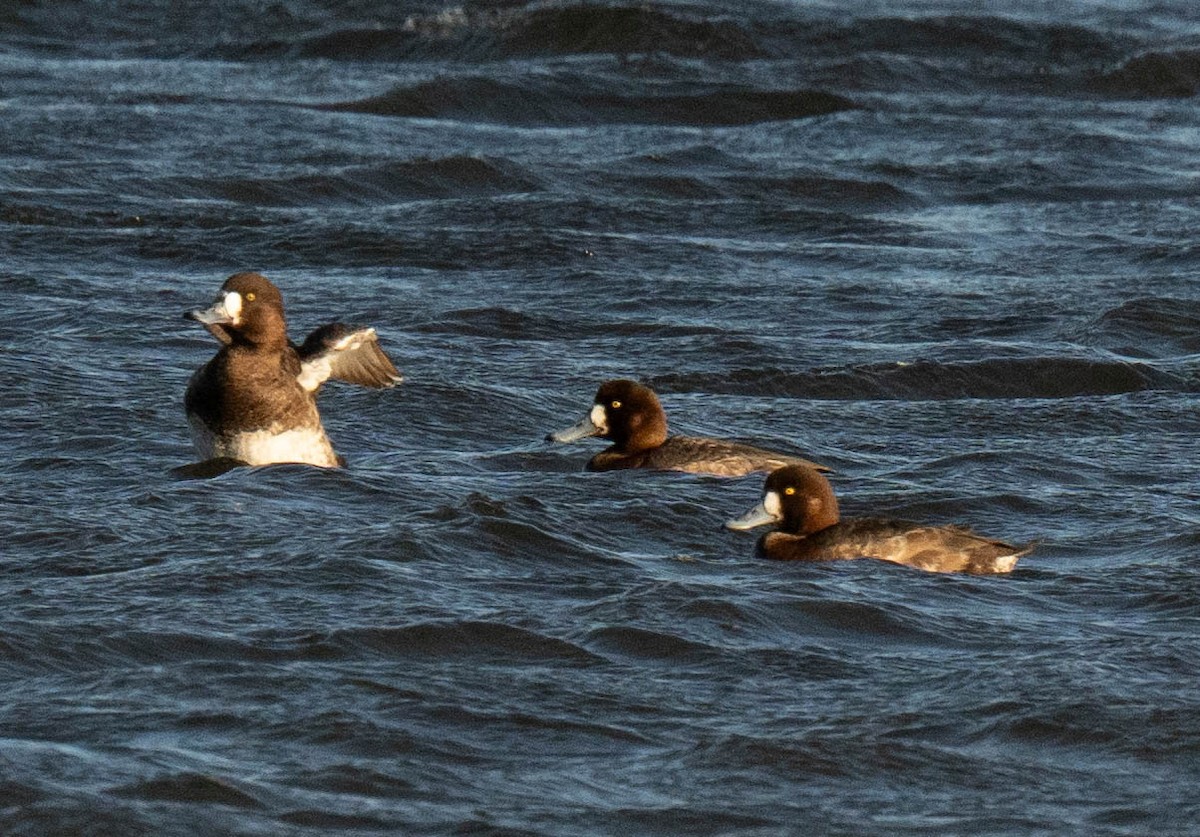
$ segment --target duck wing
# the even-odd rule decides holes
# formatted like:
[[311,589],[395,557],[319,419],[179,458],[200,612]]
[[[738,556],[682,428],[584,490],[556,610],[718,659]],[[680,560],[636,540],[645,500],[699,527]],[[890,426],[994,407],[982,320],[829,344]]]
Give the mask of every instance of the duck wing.
[[662,445],[647,454],[641,466],[731,477],[743,476],[755,472],[769,472],[788,465],[800,464],[824,472],[831,471],[828,467],[795,455],[766,450],[755,446],[739,442],[705,437],[671,436]]
[[966,528],[957,526],[931,526],[901,521],[865,519],[841,522],[835,527],[841,530],[837,545],[842,549],[859,549],[862,556],[890,561],[933,572],[957,572],[983,574],[1011,572],[1018,559],[1032,550],[1032,545],[1016,546],[980,535]]
[[331,323],[315,329],[296,350],[302,366],[298,381],[308,391],[315,392],[330,378],[372,388],[391,387],[403,380],[403,376],[379,346],[377,334],[374,328],[351,329],[342,323]]

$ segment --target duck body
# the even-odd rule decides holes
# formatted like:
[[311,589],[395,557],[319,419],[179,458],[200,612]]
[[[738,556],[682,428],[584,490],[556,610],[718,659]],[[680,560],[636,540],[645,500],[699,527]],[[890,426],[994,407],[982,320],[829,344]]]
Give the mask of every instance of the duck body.
[[229,277],[212,308],[188,312],[185,317],[201,322],[223,345],[216,355],[192,376],[183,401],[195,448],[201,459],[231,459],[250,465],[301,463],[324,467],[344,465],[325,433],[316,402],[316,393],[330,377],[376,387],[392,386],[403,378],[378,346],[374,329],[350,330],[337,323],[316,329],[301,347],[288,340],[281,296],[273,284],[257,273],[242,273]]
[[902,564],[926,571],[985,574],[1010,572],[1028,550],[982,536],[962,527],[952,526],[932,526],[901,520],[864,518],[842,521],[810,535],[794,535],[783,532],[767,532],[758,541],[757,554],[767,559],[821,561],[871,558]]
[[661,470],[675,470],[691,473],[730,477],[742,476],[750,473],[773,470],[788,464],[807,461],[799,458],[772,452],[747,444],[703,437],[681,436],[668,436],[660,445],[647,449],[624,452],[615,445],[591,458],[586,467],[593,472],[630,468],[645,468]]
[[803,466],[787,466],[771,473],[765,484],[762,502],[741,517],[726,524],[731,529],[748,529],[767,524],[779,524],[779,529],[761,536],[756,547],[758,556],[776,560],[822,561],[870,558],[906,565],[926,571],[989,574],[1011,572],[1020,558],[1033,550],[1031,546],[1017,546],[986,537],[960,526],[931,526],[908,521],[873,518],[841,520],[836,499],[827,480],[814,470]]
[[239,460],[249,465],[262,465],[282,462],[303,463],[324,467],[337,467],[340,463],[324,430],[313,394],[300,385],[301,364],[295,349],[272,351],[231,344],[221,349],[216,356],[197,371],[189,383],[184,402],[195,448],[201,459],[226,458]]
[[774,452],[743,443],[703,437],[669,435],[665,413],[655,393],[637,382],[622,379],[604,382],[598,389],[590,412],[575,425],[547,436],[550,441],[571,442],[590,437],[599,437],[613,442],[610,447],[592,457],[586,466],[589,471],[603,471],[634,468],[670,470],[729,477],[741,476],[758,471],[768,471],[790,464],[799,464],[823,471],[825,467],[796,456]]

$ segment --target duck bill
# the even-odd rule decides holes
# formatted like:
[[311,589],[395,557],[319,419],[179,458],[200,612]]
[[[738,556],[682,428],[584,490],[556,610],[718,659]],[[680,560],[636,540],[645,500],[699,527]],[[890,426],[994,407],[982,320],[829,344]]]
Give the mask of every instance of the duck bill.
[[200,309],[184,312],[184,318],[193,320],[206,325],[236,325],[241,308],[241,296],[233,291],[218,298],[212,306],[206,309]]
[[765,503],[760,503],[739,517],[726,522],[725,527],[732,530],[748,530],[764,525],[775,524],[781,521],[781,516],[768,510]]
[[548,441],[563,443],[572,442],[602,434],[604,430],[595,423],[589,413],[575,424],[569,427],[550,434],[546,437]]

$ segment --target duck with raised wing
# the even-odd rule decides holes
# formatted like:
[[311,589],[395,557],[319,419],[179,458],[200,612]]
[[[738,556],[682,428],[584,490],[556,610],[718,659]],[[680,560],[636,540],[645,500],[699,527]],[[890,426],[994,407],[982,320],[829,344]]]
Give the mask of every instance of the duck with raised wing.
[[589,413],[573,426],[548,435],[547,441],[566,443],[590,437],[599,437],[613,442],[609,448],[595,455],[587,464],[587,470],[598,471],[633,468],[672,470],[719,476],[740,476],[759,471],[769,471],[791,463],[822,470],[827,468],[797,456],[769,451],[747,444],[703,437],[669,436],[665,413],[657,396],[650,388],[631,380],[609,380],[599,387]]
[[904,521],[868,518],[841,521],[837,501],[828,480],[811,468],[793,465],[773,471],[767,478],[761,503],[739,518],[725,523],[729,529],[741,530],[777,523],[779,528],[760,537],[756,550],[761,557],[779,560],[827,561],[870,557],[929,571],[985,574],[1010,572],[1021,557],[1032,551],[1032,545],[1018,546],[984,537],[958,526],[932,526]]
[[337,322],[319,327],[298,347],[288,339],[282,297],[275,285],[258,273],[244,272],[229,276],[211,308],[186,312],[184,317],[202,323],[223,345],[216,355],[195,373],[188,384],[184,403],[196,450],[202,459],[225,459],[251,465],[302,463],[331,468],[345,464],[334,451],[324,430],[316,404],[316,394],[327,380],[335,379],[375,388],[395,386],[403,377],[381,349],[374,328],[351,329]]

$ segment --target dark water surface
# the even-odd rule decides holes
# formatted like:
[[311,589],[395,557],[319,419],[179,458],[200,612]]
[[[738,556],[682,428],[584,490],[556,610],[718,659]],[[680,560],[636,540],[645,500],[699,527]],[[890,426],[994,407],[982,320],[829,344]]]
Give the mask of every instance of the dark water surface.
[[[5,451],[0,519],[0,834],[1191,834],[1200,820],[1200,244],[1200,14],[1192,2],[506,3],[214,2],[184,14],[171,2],[0,2],[0,437]],[[762,480],[580,471],[598,445],[546,446],[541,436],[579,418],[602,378],[638,376],[659,389],[675,431],[749,438],[833,465],[844,512],[966,523],[997,537],[1041,543],[1010,577],[937,576],[870,561],[800,566],[754,560],[752,537],[718,528],[757,500]],[[179,312],[209,300],[228,273],[258,268],[283,288],[295,337],[332,317],[374,325],[407,380],[392,392],[330,386],[322,410],[347,470],[276,466],[183,481],[171,470],[192,460],[181,392],[215,344]]]

